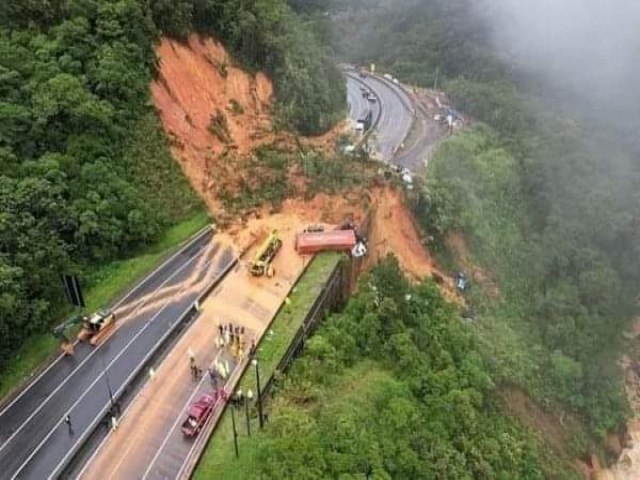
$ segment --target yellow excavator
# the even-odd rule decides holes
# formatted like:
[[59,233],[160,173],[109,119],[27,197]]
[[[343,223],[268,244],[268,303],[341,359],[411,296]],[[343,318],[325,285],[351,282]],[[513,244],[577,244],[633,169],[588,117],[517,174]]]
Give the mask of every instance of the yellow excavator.
[[250,273],[254,276],[263,276],[272,277],[275,273],[272,263],[274,258],[282,246],[282,240],[275,229],[258,249],[252,262],[250,263],[249,268]]

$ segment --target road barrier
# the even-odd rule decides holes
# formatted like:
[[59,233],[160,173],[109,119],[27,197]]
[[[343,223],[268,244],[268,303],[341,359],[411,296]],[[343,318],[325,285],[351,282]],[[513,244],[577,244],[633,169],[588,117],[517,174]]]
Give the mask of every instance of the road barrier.
[[[67,355],[64,353],[57,353],[49,358],[49,360],[39,366],[32,374],[31,378],[19,389],[14,390],[4,397],[0,403],[0,416],[23,396],[43,376],[59,361]],[[172,254],[165,260],[158,267],[148,274],[137,284],[123,296],[118,299],[109,309],[114,310],[132,295],[143,287],[155,274],[176,257],[195,244],[206,234],[214,228],[210,225],[209,224],[187,240]],[[78,343],[77,339],[73,344],[74,348]]]
[[378,94],[374,91],[370,89],[370,87],[356,76],[345,71],[345,76],[347,76],[353,80],[367,87],[373,94],[376,97],[378,106],[379,106],[377,115],[370,128],[366,131],[361,139],[355,146],[359,146],[366,142],[370,136],[375,130],[380,120],[382,112],[382,104],[381,99]]
[[[238,257],[234,257],[229,263],[207,287],[204,291],[178,318],[165,333],[147,353],[143,359],[134,369],[117,391],[113,395],[115,402],[122,400],[128,389],[141,375],[146,376],[146,371],[153,358],[170,337],[174,335],[178,329],[178,327],[186,324],[198,314],[197,304],[202,302],[220,283],[226,276],[239,262]],[[111,406],[108,402],[88,428],[81,436],[79,441],[75,444],[51,475],[52,478],[58,475],[73,462],[75,456],[87,440],[95,431],[100,424],[109,418]]]

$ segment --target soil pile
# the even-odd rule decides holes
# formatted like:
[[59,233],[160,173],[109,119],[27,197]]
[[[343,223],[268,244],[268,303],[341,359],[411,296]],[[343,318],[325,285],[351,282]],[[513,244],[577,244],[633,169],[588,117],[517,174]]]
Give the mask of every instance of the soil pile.
[[231,60],[222,46],[213,40],[196,35],[190,35],[185,43],[163,38],[156,52],[159,59],[159,78],[151,84],[151,93],[165,130],[170,138],[172,153],[179,161],[195,189],[208,203],[214,199],[209,193],[212,177],[223,177],[225,172],[235,172],[235,157],[247,154],[257,147],[274,141],[271,112],[273,88],[269,79],[262,73],[251,75],[233,66]]

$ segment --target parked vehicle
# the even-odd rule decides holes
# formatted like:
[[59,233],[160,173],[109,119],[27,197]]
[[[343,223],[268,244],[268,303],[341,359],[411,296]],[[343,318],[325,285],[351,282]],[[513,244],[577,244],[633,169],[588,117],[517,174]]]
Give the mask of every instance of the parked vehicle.
[[282,246],[282,240],[278,232],[274,230],[259,248],[255,255],[254,260],[250,263],[249,270],[253,276],[263,276],[272,277],[275,273],[272,263],[274,258]]
[[189,408],[187,419],[183,423],[181,429],[185,436],[190,437],[197,435],[211,414],[215,403],[216,398],[213,396],[208,394],[203,396]]

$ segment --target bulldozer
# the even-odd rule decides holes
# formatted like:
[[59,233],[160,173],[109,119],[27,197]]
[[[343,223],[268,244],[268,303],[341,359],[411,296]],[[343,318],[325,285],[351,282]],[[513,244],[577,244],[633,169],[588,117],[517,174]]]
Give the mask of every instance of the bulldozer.
[[263,276],[272,277],[275,273],[272,263],[275,256],[282,246],[282,240],[276,230],[274,230],[260,247],[257,251],[253,260],[249,265],[249,270],[252,276]]

